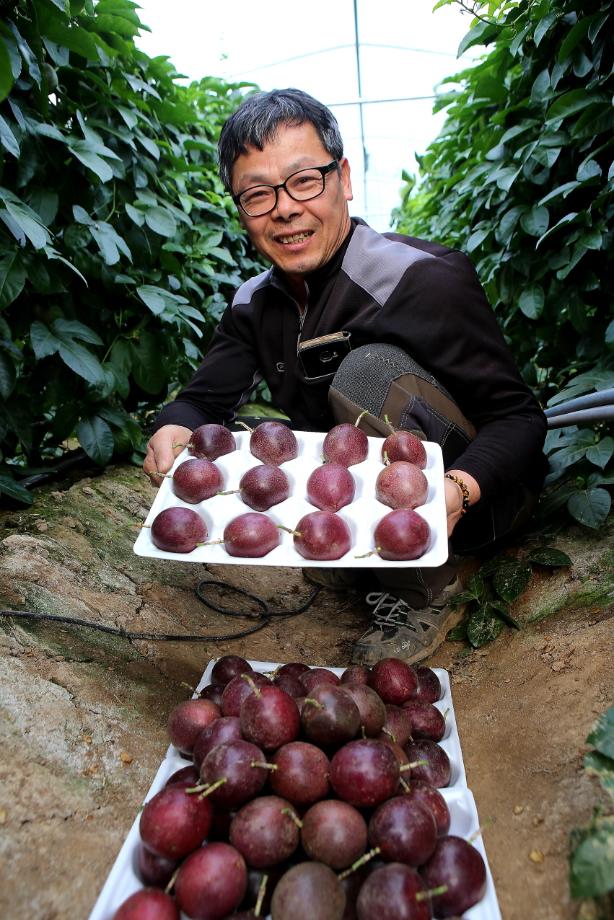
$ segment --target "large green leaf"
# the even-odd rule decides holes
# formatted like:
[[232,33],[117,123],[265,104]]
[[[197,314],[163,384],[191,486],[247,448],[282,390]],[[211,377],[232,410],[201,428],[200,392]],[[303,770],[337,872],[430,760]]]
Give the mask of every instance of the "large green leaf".
[[11,128],[5,119],[0,115],[0,143],[4,148],[6,150],[16,158],[20,156],[20,145]]
[[519,306],[524,315],[531,319],[536,319],[540,317],[544,308],[545,298],[543,289],[538,285],[533,285],[522,292],[519,298]]
[[58,339],[59,343],[58,351],[61,358],[68,367],[78,375],[93,385],[103,385],[106,379],[103,368],[95,355],[79,343],[68,337],[66,338]]
[[46,325],[39,321],[34,321],[30,328],[30,344],[38,361],[55,353],[59,350],[60,343],[57,337],[50,331]]
[[24,203],[8,200],[4,202],[6,210],[32,244],[35,249],[42,249],[50,240],[50,236],[46,228],[41,224],[37,214]]
[[552,547],[540,547],[527,553],[527,560],[535,564],[541,565],[550,568],[564,567],[571,566],[572,562],[569,556],[562,551]]
[[14,78],[11,63],[11,59],[4,39],[0,34],[0,102],[2,102],[9,94],[14,82]]
[[84,165],[98,176],[103,184],[113,178],[113,171],[109,164],[96,153],[92,151],[87,142],[74,139],[67,147],[75,157],[81,161]]
[[614,816],[607,816],[596,819],[593,825],[585,835],[583,840],[573,853],[570,862],[570,891],[573,898],[587,898],[600,896],[614,890]]
[[509,561],[499,567],[494,574],[492,579],[493,585],[498,595],[504,600],[508,602],[512,602],[520,596],[527,586],[531,577],[531,566],[524,561]]
[[4,473],[0,473],[0,494],[4,494],[10,498],[29,505],[33,503],[33,496],[26,488],[22,486],[11,477]]
[[479,648],[497,638],[500,634],[503,628],[503,624],[496,610],[488,605],[487,605],[470,615],[466,629],[467,638],[473,647]]
[[13,364],[8,358],[6,354],[0,351],[0,395],[4,401],[9,397],[13,389],[15,382],[15,369]]
[[603,789],[614,799],[614,760],[609,756],[603,754],[598,751],[589,751],[584,758],[584,767],[588,774],[597,777]]
[[98,416],[80,421],[75,429],[79,442],[89,457],[101,466],[107,464],[113,455],[114,441],[111,429],[105,420]]
[[21,293],[25,285],[26,275],[25,268],[18,252],[5,252],[0,257],[0,309],[6,307],[14,301]]
[[167,209],[157,206],[148,208],[145,212],[145,220],[150,229],[159,234],[166,237],[172,237],[176,235],[177,231],[177,225],[173,216]]
[[614,767],[614,706],[612,706],[599,716],[587,738],[587,743],[592,745],[602,754],[613,759],[613,769]]
[[603,525],[609,513],[611,506],[611,498],[608,490],[601,488],[587,488],[574,493],[567,502],[568,509],[573,518],[582,524],[592,529],[597,529]]
[[589,461],[604,470],[614,453],[614,438],[610,436],[604,438],[587,450],[586,456]]

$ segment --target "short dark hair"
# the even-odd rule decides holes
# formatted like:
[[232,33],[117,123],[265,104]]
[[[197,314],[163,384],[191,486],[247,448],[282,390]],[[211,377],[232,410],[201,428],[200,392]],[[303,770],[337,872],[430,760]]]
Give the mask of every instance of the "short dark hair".
[[220,177],[226,189],[232,193],[231,182],[232,169],[237,158],[247,152],[247,144],[260,150],[275,137],[280,125],[297,126],[308,122],[313,125],[330,157],[338,160],[343,157],[343,143],[336,118],[328,108],[308,94],[298,89],[289,88],[257,93],[246,98],[223,126],[218,145],[218,157]]

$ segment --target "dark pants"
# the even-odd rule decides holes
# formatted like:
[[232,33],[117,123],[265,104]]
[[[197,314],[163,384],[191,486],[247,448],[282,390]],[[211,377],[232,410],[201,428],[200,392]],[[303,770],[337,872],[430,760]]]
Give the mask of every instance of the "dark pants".
[[[341,363],[329,389],[329,404],[336,422],[355,422],[360,412],[367,411],[359,426],[369,435],[386,436],[391,432],[385,416],[393,427],[412,431],[422,438],[439,444],[442,449],[444,468],[449,469],[475,435],[475,429],[442,385],[397,346],[376,344],[356,348]],[[453,578],[458,566],[458,557],[496,546],[527,523],[536,506],[538,498],[520,483],[512,483],[506,493],[491,501],[481,501],[471,508],[456,526],[450,545],[450,556],[445,564],[437,568],[373,569],[370,574],[386,590],[398,595],[415,607],[427,606]]]

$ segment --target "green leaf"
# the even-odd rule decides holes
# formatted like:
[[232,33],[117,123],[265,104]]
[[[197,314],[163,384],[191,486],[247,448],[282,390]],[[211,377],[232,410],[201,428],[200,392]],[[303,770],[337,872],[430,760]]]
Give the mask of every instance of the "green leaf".
[[538,47],[542,40],[557,20],[560,14],[557,12],[552,12],[540,19],[535,28],[533,36],[533,40],[536,47]]
[[494,574],[492,579],[493,585],[498,595],[504,600],[508,602],[512,602],[520,596],[527,586],[530,580],[532,572],[531,566],[523,561],[511,561],[502,565]]
[[173,216],[169,211],[164,208],[158,206],[154,206],[147,209],[145,213],[145,220],[148,226],[157,234],[167,237],[174,237],[177,232],[177,225]]
[[167,292],[160,288],[150,285],[141,285],[136,290],[138,295],[154,315],[159,315],[164,312],[168,302],[167,296]]
[[604,438],[587,450],[586,455],[587,459],[596,466],[604,470],[614,452],[614,438],[610,436]]
[[150,332],[145,331],[141,333],[137,346],[132,343],[132,374],[138,385],[147,393],[154,395],[158,394],[163,388],[166,377],[163,362],[163,357],[156,337]]
[[113,454],[114,442],[112,431],[106,421],[97,415],[92,418],[83,420],[76,425],[76,434],[79,442],[88,456],[102,467],[109,462]]
[[573,114],[597,103],[606,103],[609,101],[607,96],[602,93],[588,93],[585,88],[568,91],[556,99],[546,112],[546,121],[550,122],[561,119]]
[[0,473],[0,494],[4,494],[13,499],[28,505],[31,505],[33,501],[33,496],[27,489],[19,484],[12,478],[4,473]]
[[[603,755],[614,759],[614,706],[612,706],[599,716],[586,739],[587,743],[592,745]],[[614,761],[612,766],[614,769]]]
[[537,240],[536,248],[540,246],[544,240],[561,227],[577,220],[578,216],[578,212],[570,212],[563,217],[552,227]]
[[600,488],[589,488],[575,493],[568,499],[567,507],[572,517],[580,523],[592,529],[598,529],[605,521],[609,513],[611,505],[611,497],[607,490]]
[[583,840],[573,853],[570,860],[570,890],[572,898],[589,898],[604,895],[614,889],[614,816],[608,816],[596,820],[593,827],[588,830]]
[[543,235],[547,230],[549,222],[549,212],[547,208],[539,205],[535,205],[521,216],[520,221],[522,227],[529,235],[538,237]]
[[88,343],[101,346],[105,343],[94,330],[78,321],[60,318],[52,321],[52,328],[57,336],[65,339],[72,338],[76,338]]
[[0,395],[3,400],[7,400],[13,390],[15,382],[15,370],[13,365],[5,354],[0,351]]
[[557,58],[560,62],[568,58],[582,39],[586,37],[593,19],[593,16],[582,16],[570,30],[561,44]]
[[584,767],[587,773],[597,777],[603,789],[614,798],[614,763],[611,757],[603,755],[597,751],[591,751],[584,756]]
[[[491,227],[483,228],[475,230],[469,237],[465,245],[465,249],[468,253],[472,252],[480,246],[484,240],[488,237],[491,232]],[[230,264],[234,264],[232,258]]]
[[544,290],[538,285],[534,285],[524,290],[523,290],[519,298],[519,307],[523,314],[531,319],[536,319],[540,317],[543,311],[545,300]]
[[52,334],[46,325],[39,321],[36,321],[31,324],[30,331],[30,344],[38,361],[46,357],[56,353],[59,349],[60,343],[56,336]]
[[25,285],[26,275],[25,269],[17,252],[7,252],[0,256],[0,309],[6,307],[14,301],[21,293]]
[[594,178],[598,178],[602,175],[602,170],[598,162],[593,159],[587,159],[579,167],[576,176],[577,180],[581,182],[587,181]]
[[529,553],[526,557],[527,561],[546,567],[551,568],[564,567],[571,566],[572,562],[569,556],[565,553],[553,547],[539,547]]
[[98,360],[90,351],[80,344],[71,339],[66,339],[59,340],[59,346],[58,350],[61,358],[68,367],[78,375],[94,385],[103,385],[106,379],[103,368]]
[[559,197],[565,197],[582,184],[575,180],[573,181],[567,182],[557,187],[546,194],[538,203],[538,205],[544,205],[554,200]]
[[113,172],[108,163],[95,153],[92,152],[86,141],[75,140],[67,146],[71,153],[84,165],[98,176],[103,183],[107,182],[113,178]]
[[17,158],[20,154],[20,148],[19,143],[9,125],[4,118],[0,115],[0,144],[12,155]]
[[499,599],[495,599],[488,602],[488,607],[506,623],[513,628],[520,630],[522,625],[513,616],[510,611],[507,603]]
[[42,249],[50,240],[50,236],[47,230],[40,222],[36,213],[26,205],[20,202],[15,202],[8,199],[5,203],[5,208],[24,234],[30,241],[35,249]]
[[144,213],[129,203],[125,203],[125,208],[126,212],[131,219],[138,227],[142,227],[145,221],[145,217]]
[[14,79],[11,63],[11,59],[5,42],[2,36],[0,36],[0,102],[2,102],[9,94],[13,85]]
[[478,648],[496,639],[500,634],[503,628],[503,624],[501,620],[489,606],[480,608],[470,616],[467,625],[467,638],[473,647]]

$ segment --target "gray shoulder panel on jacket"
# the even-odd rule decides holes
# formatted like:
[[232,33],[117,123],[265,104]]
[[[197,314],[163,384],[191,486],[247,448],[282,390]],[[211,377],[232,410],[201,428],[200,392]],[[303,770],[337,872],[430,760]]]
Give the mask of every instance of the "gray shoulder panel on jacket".
[[231,305],[233,307],[249,303],[254,295],[255,291],[269,283],[271,270],[268,269],[249,279],[240,286],[236,292]]
[[355,230],[343,260],[342,269],[351,280],[369,293],[380,306],[386,302],[409,267],[422,260],[436,258],[432,254],[400,242],[389,240],[366,225],[358,225]]

